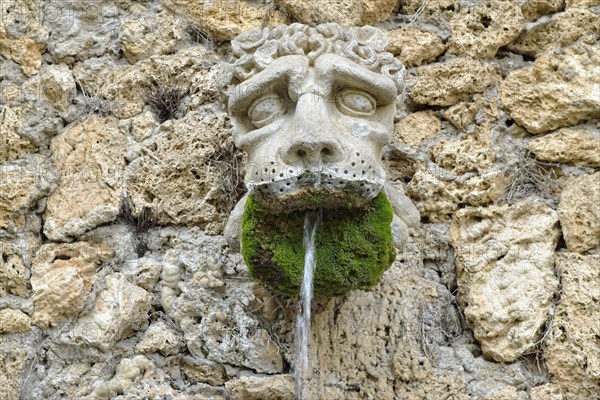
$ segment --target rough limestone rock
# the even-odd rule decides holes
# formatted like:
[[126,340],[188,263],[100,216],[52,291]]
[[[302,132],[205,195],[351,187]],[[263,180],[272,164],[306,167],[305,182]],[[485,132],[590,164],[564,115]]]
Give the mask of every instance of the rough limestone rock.
[[27,214],[36,207],[38,201],[48,194],[56,185],[58,179],[55,166],[48,158],[38,155],[33,155],[21,159],[7,162],[0,165],[0,229],[7,229],[12,230],[25,228]]
[[132,20],[127,20],[120,26],[119,37],[119,42],[128,61],[133,64],[139,61],[149,58],[154,55],[158,55],[173,54],[185,41],[189,39],[185,24],[182,19],[174,17],[164,11],[152,18],[148,18]]
[[44,98],[55,108],[60,111],[66,111],[74,98],[76,93],[76,87],[72,71],[66,64],[59,64],[55,65],[42,66],[37,78],[30,81],[33,85],[39,85],[39,93]]
[[15,253],[12,242],[0,240],[0,297],[4,297],[8,295],[12,295],[25,298],[29,297],[29,270],[24,264],[21,256]]
[[534,21],[543,15],[547,14],[551,14],[563,10],[565,5],[565,0],[525,0],[521,5],[522,14],[527,21]]
[[3,338],[0,342],[0,386],[2,389],[0,392],[0,400],[15,400],[20,398],[21,385],[21,377],[26,367],[29,355],[25,346],[13,339]]
[[567,399],[559,385],[548,383],[543,385],[535,387],[529,389],[530,400],[565,400]]
[[482,2],[474,2],[475,6],[461,8],[460,12],[455,14],[450,21],[452,33],[448,48],[448,53],[464,56],[488,59],[494,57],[499,48],[506,45],[515,39],[520,33],[525,21],[522,15],[521,9],[517,3],[511,0],[486,0]]
[[460,10],[460,4],[459,0],[441,0],[424,2],[421,0],[402,0],[400,11],[403,14],[413,15],[415,14],[427,17],[441,17],[446,20],[449,20],[454,14]]
[[20,310],[17,310],[8,308],[0,310],[0,334],[22,333],[30,330],[31,320],[29,316]]
[[128,167],[125,182],[126,195],[131,203],[134,215],[139,215],[145,210],[160,224],[177,224],[200,225],[209,233],[216,233],[221,230],[230,208],[228,198],[230,191],[236,189],[232,186],[236,171],[232,169],[236,160],[228,122],[223,112],[206,109],[192,112],[163,130],[144,146],[143,156],[136,160]]
[[540,202],[528,201],[509,206],[492,206],[485,208],[467,208],[459,210],[454,214],[451,228],[452,244],[455,249],[460,302],[463,306],[466,318],[475,336],[481,344],[484,355],[496,361],[503,362],[513,361],[532,348],[540,337],[540,331],[548,317],[552,306],[552,299],[559,283],[554,274],[554,251],[559,235],[557,213]]
[[566,395],[566,399],[594,399],[600,392],[600,354],[598,350],[598,337],[600,337],[600,326],[597,319],[600,314],[600,254],[584,256],[574,253],[557,253],[557,269],[561,276],[562,290],[550,332],[545,342],[544,355],[552,381],[559,386]]
[[469,99],[473,94],[483,92],[486,88],[495,84],[500,80],[500,75],[490,66],[469,58],[458,58],[450,61],[422,66],[417,69],[418,80],[409,94],[413,101],[419,104],[425,104],[435,106],[450,106],[460,100]]
[[433,33],[413,28],[403,28],[394,30],[387,31],[388,43],[386,50],[398,57],[406,67],[410,67],[417,66],[435,60],[439,55],[443,53],[446,47],[439,36]]
[[539,57],[533,66],[516,70],[509,74],[499,87],[503,105],[510,117],[529,132],[534,134],[543,133],[561,127],[574,125],[582,121],[600,117],[600,72],[600,55],[596,47],[583,44],[565,49],[557,54],[551,54]]
[[444,114],[444,118],[448,121],[457,129],[463,129],[475,121],[475,118],[479,109],[478,103],[474,102],[460,102],[445,110]]
[[[433,367],[419,347],[418,321],[423,317],[423,309],[440,306],[436,285],[410,272],[412,267],[396,265],[385,273],[381,282],[372,292],[352,291],[344,298],[334,298],[314,313],[313,332],[309,347],[309,383],[308,398],[328,399],[399,398],[411,400],[442,397],[466,399],[466,383],[461,376],[453,371],[443,371]],[[450,307],[441,312],[449,322],[457,317],[454,308]],[[436,330],[436,322],[432,321],[432,331]],[[345,382],[341,386],[334,382]]]
[[395,124],[394,131],[394,138],[401,143],[404,143],[413,146],[418,146],[423,142],[436,136],[441,128],[440,118],[431,110],[419,111],[408,115]]
[[77,237],[101,224],[113,221],[118,216],[121,197],[121,181],[125,164],[124,153],[126,140],[119,129],[117,119],[110,117],[93,117],[74,124],[52,140],[51,149],[53,157],[60,171],[61,178],[59,186],[49,197],[45,214],[44,232],[48,238],[58,241],[68,241],[73,237]]
[[82,344],[97,347],[106,352],[118,341],[128,337],[147,324],[148,314],[150,309],[151,297],[147,291],[129,282],[122,273],[109,274],[105,279],[106,288],[97,294],[94,306],[87,314],[79,318],[73,329],[73,339]]
[[592,167],[600,167],[600,134],[589,129],[576,127],[574,128],[564,128],[546,135],[532,139],[529,143],[527,147],[539,160]]
[[568,46],[581,39],[587,43],[593,45],[598,39],[600,32],[600,17],[590,11],[583,9],[571,9],[562,13],[558,13],[552,16],[550,20],[544,23],[536,24],[534,27],[523,32],[518,39],[511,43],[507,48],[514,52],[534,57]]
[[42,54],[45,49],[45,44],[30,37],[11,38],[7,36],[4,25],[3,23],[0,27],[0,55],[7,59],[11,60],[20,65],[23,72],[26,76],[30,76],[36,74],[38,71],[42,62]]
[[23,122],[23,109],[20,107],[3,106],[0,110],[0,132],[3,132],[0,136],[0,163],[17,159],[35,151],[36,147],[29,139],[20,135],[19,130]]
[[600,1],[598,0],[566,0],[566,7],[567,9],[574,8],[589,8],[597,6],[600,6]]
[[377,0],[373,1],[365,0],[320,0],[308,2],[299,0],[287,0],[284,2],[287,12],[301,23],[313,25],[330,22],[334,22],[344,26],[367,25],[372,25],[385,20],[390,17],[396,7],[398,2],[395,0]]
[[196,45],[181,50],[174,54],[162,55],[155,55],[151,58],[140,61],[132,65],[127,64],[123,65],[106,63],[98,59],[91,59],[75,65],[73,69],[75,76],[87,93],[95,98],[107,101],[114,115],[123,119],[136,116],[143,111],[148,96],[157,88],[181,90],[185,94],[192,84],[205,74],[207,69],[219,60],[219,56],[206,50],[203,46]]
[[265,399],[274,400],[292,400],[296,399],[295,393],[294,380],[292,376],[288,375],[276,375],[274,376],[247,376],[226,382],[226,387],[230,395],[232,400],[261,400]]
[[567,247],[571,251],[580,253],[596,247],[600,244],[600,210],[598,206],[600,203],[600,172],[595,172],[597,173],[568,178],[565,183],[562,191],[558,208],[558,212],[563,233]]
[[96,280],[95,271],[105,258],[111,257],[111,250],[104,245],[94,245],[84,242],[79,242],[71,244],[48,244],[41,247],[34,258],[31,273],[31,285],[33,293],[34,306],[33,323],[38,326],[44,328],[55,325],[62,320],[80,312],[87,303],[88,297]]
[[163,322],[159,321],[150,325],[138,343],[135,348],[137,352],[146,354],[155,353],[159,353],[165,356],[176,354],[184,350],[185,344],[181,336],[173,329]]
[[290,20],[282,13],[269,6],[260,5],[250,1],[208,0],[197,1],[193,0],[160,0],[164,5],[179,14],[188,18],[199,30],[208,34],[210,39],[216,41],[230,40],[243,32],[257,28],[262,28],[266,23],[270,28],[282,24],[288,24]]
[[433,223],[440,223],[446,221],[461,205],[482,206],[490,203],[501,197],[509,183],[507,177],[500,171],[492,170],[464,179],[460,177],[453,176],[442,169],[438,169],[435,174],[429,171],[417,171],[407,186],[406,193],[414,202],[421,215]]
[[463,174],[469,172],[483,172],[491,167],[495,159],[495,153],[490,147],[490,141],[488,135],[479,133],[471,135],[462,135],[455,140],[442,140],[430,148],[429,152],[432,160],[442,167],[450,171],[455,174]]

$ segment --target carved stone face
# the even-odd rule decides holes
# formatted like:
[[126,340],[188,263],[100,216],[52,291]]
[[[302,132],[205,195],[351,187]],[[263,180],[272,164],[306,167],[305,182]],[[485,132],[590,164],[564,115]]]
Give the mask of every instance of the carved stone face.
[[[307,57],[300,55],[292,55],[279,58],[261,72],[239,85],[234,95],[230,97],[229,107],[235,130],[235,144],[249,155],[246,176],[246,183],[256,201],[267,202],[274,208],[283,207],[288,210],[314,205],[333,207],[351,204],[358,206],[374,198],[380,191],[386,177],[381,158],[381,148],[390,141],[395,109],[396,85],[389,77],[378,74],[335,54],[325,54],[315,59],[314,66],[310,66]],[[314,204],[306,204],[306,199],[314,199]]]
[[[390,141],[398,89],[392,75],[379,73],[376,68],[367,68],[361,58],[353,60],[339,53],[339,45],[336,52],[322,51],[316,56],[308,50],[291,52],[300,54],[280,55],[237,85],[229,94],[228,107],[234,127],[235,145],[249,153],[245,181],[254,200],[275,210],[289,210],[320,207],[331,208],[363,205],[377,196],[385,182],[385,172],[381,159],[381,148]],[[289,35],[275,42],[281,54],[281,46],[289,46],[295,40]],[[305,36],[309,30],[317,35],[315,28],[297,25]],[[369,55],[376,54],[368,43],[363,45]],[[334,31],[345,33],[338,25]],[[352,47],[352,41],[344,44]],[[318,50],[324,50],[321,42]],[[375,46],[382,47],[379,40]],[[321,36],[322,42],[328,39]]]

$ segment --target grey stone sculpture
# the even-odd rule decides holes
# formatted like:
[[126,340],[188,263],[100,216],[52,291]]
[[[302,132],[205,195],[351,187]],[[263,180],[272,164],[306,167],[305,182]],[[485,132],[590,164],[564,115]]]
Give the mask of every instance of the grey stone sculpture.
[[[371,26],[346,28],[336,24],[323,24],[315,27],[299,24],[246,32],[232,41],[232,50],[235,60],[224,74],[221,85],[234,129],[235,145],[248,153],[245,181],[253,201],[274,212],[286,212],[320,207],[332,209],[343,207],[361,207],[374,199],[383,190],[391,203],[395,216],[393,222],[394,241],[397,245],[406,238],[408,227],[419,225],[419,213],[409,199],[385,183],[386,175],[381,156],[382,148],[391,141],[396,103],[403,100],[404,66],[385,50],[387,39],[381,31]],[[239,248],[242,217],[248,194],[236,206],[227,224],[225,234],[232,247]]]

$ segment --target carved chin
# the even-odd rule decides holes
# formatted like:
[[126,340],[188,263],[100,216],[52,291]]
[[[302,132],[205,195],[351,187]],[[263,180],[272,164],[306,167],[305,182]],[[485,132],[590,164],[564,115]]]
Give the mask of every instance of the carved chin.
[[345,208],[362,207],[376,197],[382,189],[384,182],[384,178],[376,178],[372,177],[368,179],[350,178],[323,173],[317,173],[305,171],[302,175],[268,182],[249,182],[248,186],[254,200],[274,211],[290,211],[321,208]]

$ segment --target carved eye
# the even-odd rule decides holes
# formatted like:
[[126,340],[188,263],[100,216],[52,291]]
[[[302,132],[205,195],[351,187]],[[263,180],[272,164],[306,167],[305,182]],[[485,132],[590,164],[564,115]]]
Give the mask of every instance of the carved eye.
[[364,117],[372,115],[376,108],[376,101],[373,96],[365,92],[349,89],[345,89],[338,93],[336,97],[336,105],[341,112],[347,115],[357,117]]
[[283,100],[279,95],[271,93],[259,98],[253,102],[248,111],[248,116],[252,123],[257,128],[261,128],[271,123],[276,119],[285,114],[287,111]]

